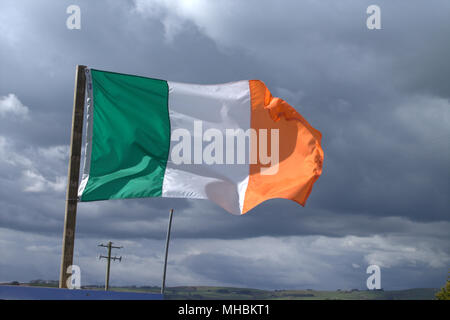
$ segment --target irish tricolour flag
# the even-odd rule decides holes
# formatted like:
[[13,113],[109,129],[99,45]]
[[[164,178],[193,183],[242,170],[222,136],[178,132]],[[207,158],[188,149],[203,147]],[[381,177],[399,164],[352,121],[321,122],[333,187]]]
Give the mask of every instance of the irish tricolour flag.
[[209,199],[231,213],[242,214],[266,200],[274,198],[287,198],[304,205],[316,180],[322,173],[323,153],[320,143],[322,134],[315,129],[292,107],[281,99],[273,97],[262,81],[253,80],[210,85],[188,84],[90,69],[86,69],[87,89],[86,136],[84,170],[79,189],[79,201],[153,197]]

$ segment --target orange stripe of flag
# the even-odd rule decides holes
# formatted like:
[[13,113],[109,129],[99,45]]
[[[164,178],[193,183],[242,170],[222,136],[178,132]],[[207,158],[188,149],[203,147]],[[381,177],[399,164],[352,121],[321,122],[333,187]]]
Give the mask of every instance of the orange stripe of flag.
[[273,175],[261,175],[261,168],[270,165],[262,165],[258,156],[257,164],[250,164],[250,174],[242,212],[243,214],[264,201],[273,198],[281,198],[290,199],[304,206],[315,182],[321,174],[324,155],[320,143],[322,135],[319,131],[315,129],[292,107],[282,99],[273,97],[263,82],[258,80],[250,80],[251,110],[251,128],[257,131],[256,137],[252,136],[251,143],[254,147],[260,129],[267,129],[269,146],[268,151],[272,150],[270,144],[270,129],[279,129],[279,165],[277,173]]

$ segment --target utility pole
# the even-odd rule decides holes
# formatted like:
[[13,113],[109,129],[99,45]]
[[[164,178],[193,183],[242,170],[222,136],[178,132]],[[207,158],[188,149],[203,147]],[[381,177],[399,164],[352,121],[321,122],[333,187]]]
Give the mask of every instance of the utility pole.
[[172,209],[171,208],[170,212],[168,228],[166,241],[165,254],[164,266],[163,273],[163,277],[161,290],[161,294],[164,294],[165,289],[166,273],[167,265],[168,253],[170,237],[172,221],[173,213],[174,210]]
[[105,290],[106,292],[109,288],[110,268],[110,264],[111,260],[119,260],[119,262],[121,262],[122,256],[118,257],[114,256],[115,257],[111,257],[111,251],[114,247],[114,249],[119,249],[123,248],[122,246],[118,247],[119,246],[112,246],[112,242],[110,240],[107,245],[101,244],[97,246],[108,248],[108,255],[106,256],[101,255],[100,254],[99,259],[105,258],[103,259],[107,259],[106,275],[105,284]]

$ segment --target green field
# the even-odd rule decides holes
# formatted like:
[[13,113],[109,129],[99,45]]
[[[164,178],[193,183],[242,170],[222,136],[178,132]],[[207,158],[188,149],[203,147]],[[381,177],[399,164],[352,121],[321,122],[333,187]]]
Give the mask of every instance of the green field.
[[[167,288],[165,294],[166,299],[189,299],[200,300],[215,299],[219,300],[223,299],[238,300],[268,299],[281,300],[430,300],[435,299],[435,295],[438,290],[425,288],[394,291],[327,291],[305,290],[277,290],[273,291],[244,288],[216,287],[209,287],[200,286],[196,287],[175,287]],[[113,288],[113,290],[122,291],[159,292],[159,289],[127,288]]]
[[[430,288],[421,288],[391,291],[376,290],[378,291],[358,290],[318,291],[309,289],[307,290],[265,290],[246,288],[220,287],[203,286],[182,286],[166,288],[165,299],[176,300],[253,300],[257,299],[262,300],[268,299],[279,300],[433,300],[438,289]],[[149,293],[160,293],[160,287],[141,287],[133,286],[131,287],[111,287],[110,290],[115,291],[121,291]],[[53,287],[57,287],[57,281],[52,282],[34,282],[22,285]],[[83,289],[103,290],[102,286],[83,286]]]

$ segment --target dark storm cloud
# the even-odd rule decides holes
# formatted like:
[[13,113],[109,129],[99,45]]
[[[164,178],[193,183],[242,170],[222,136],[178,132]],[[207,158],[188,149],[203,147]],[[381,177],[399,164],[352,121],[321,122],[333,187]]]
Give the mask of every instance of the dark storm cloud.
[[[173,232],[174,247],[184,248],[188,253],[174,252],[175,264],[171,264],[174,284],[192,282],[269,287],[346,287],[364,283],[365,271],[349,265],[393,261],[387,274],[391,287],[425,286],[437,283],[448,262],[449,190],[450,87],[448,83],[450,46],[448,40],[450,3],[446,1],[378,1],[382,11],[382,30],[370,31],[365,27],[366,9],[372,1],[282,1],[199,1],[144,1],[108,1],[2,1],[0,15],[0,98],[13,93],[28,110],[29,119],[0,118],[0,227],[5,229],[6,244],[22,238],[33,253],[37,250],[31,243],[39,241],[45,244],[49,261],[58,261],[63,218],[75,64],[84,64],[95,68],[191,83],[214,83],[257,78],[264,80],[273,93],[287,100],[315,127],[322,132],[325,155],[324,170],[304,208],[286,200],[270,200],[241,217],[232,216],[208,201],[154,199],[84,203],[79,206],[77,226],[78,261],[85,268],[92,268],[87,277],[92,281],[104,270],[98,265],[93,266],[88,262],[99,239],[129,240],[137,278],[145,275],[145,262],[159,268],[160,255],[140,259],[139,241],[149,241],[153,251],[161,253],[166,230],[168,209],[175,208]],[[218,252],[219,248],[233,241],[255,244],[259,240],[275,251],[274,242],[283,250],[292,250],[296,246],[276,239],[294,237],[307,248],[314,236],[323,236],[326,242],[315,249],[325,253],[307,250],[294,261],[276,262],[252,255],[250,251]],[[82,11],[82,30],[69,30],[65,27],[66,9],[69,4],[79,4]],[[12,272],[14,263],[21,263],[17,252],[24,248],[17,245],[5,250],[11,262],[0,265],[0,280]],[[57,279],[58,268],[30,266],[28,273]],[[410,285],[406,276],[396,282],[396,276],[422,274],[424,278]],[[348,250],[346,244],[352,237],[367,247]],[[408,240],[417,238],[416,254],[408,254]],[[337,265],[336,276],[323,277],[334,269],[330,265]],[[239,265],[253,266],[245,271],[239,271]],[[159,279],[159,272],[152,272],[150,279]],[[302,261],[302,268],[287,266]]]
[[298,98],[291,102],[309,121],[323,132],[323,143],[326,155],[324,172],[308,205],[336,212],[359,214],[363,212],[377,216],[403,216],[418,220],[440,220],[448,218],[449,163],[449,87],[447,81],[442,81],[448,73],[449,65],[446,58],[450,53],[445,31],[450,29],[446,13],[450,12],[450,4],[439,1],[425,4],[415,1],[402,4],[380,0],[383,30],[375,32],[366,29],[364,11],[371,2],[362,0],[356,4],[349,1],[334,2],[330,1],[314,2],[285,1],[282,6],[274,2],[265,2],[263,7],[252,1],[244,3],[219,1],[214,4],[200,1],[195,7],[174,1],[146,1],[137,1],[139,10],[147,17],[161,16],[170,38],[178,39],[187,35],[182,28],[193,24],[203,33],[216,42],[222,51],[238,48],[250,54],[254,60],[264,64],[264,71],[256,70],[254,75],[259,76],[272,88],[280,88],[279,93],[297,93]]

